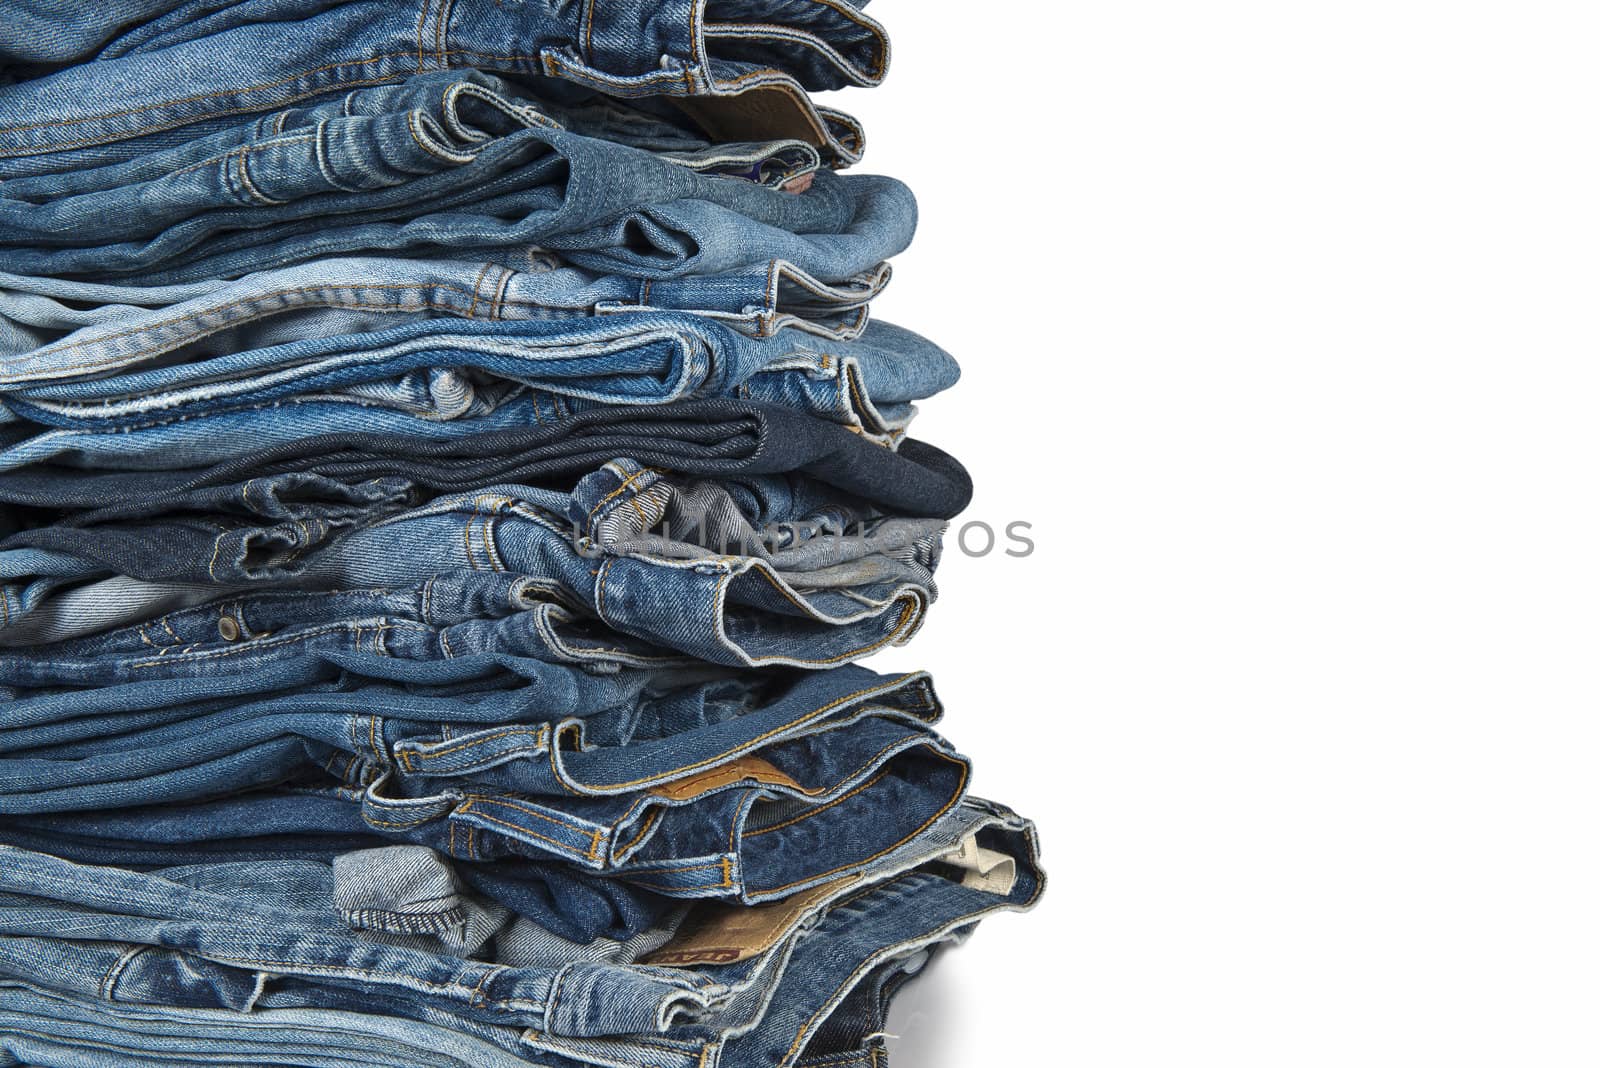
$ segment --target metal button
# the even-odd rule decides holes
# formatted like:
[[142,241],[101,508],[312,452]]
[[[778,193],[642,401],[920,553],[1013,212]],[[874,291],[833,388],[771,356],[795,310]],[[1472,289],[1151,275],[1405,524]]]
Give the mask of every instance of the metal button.
[[223,639],[230,642],[238,640],[240,636],[240,628],[238,623],[232,616],[222,616],[218,623],[218,630]]

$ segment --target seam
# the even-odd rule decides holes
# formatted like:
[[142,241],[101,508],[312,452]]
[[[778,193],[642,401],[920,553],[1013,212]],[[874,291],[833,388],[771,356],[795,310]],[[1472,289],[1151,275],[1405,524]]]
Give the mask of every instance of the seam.
[[[0,129],[0,136],[34,129],[53,128],[108,119],[132,117],[157,111],[168,111],[177,105],[279,88],[293,83],[311,75],[342,67],[367,67],[390,60],[413,58],[409,52],[383,54],[360,60],[347,59],[302,72],[274,82],[163,101],[153,105],[116,112],[31,123]],[[188,125],[200,119],[215,119],[238,115],[255,114],[312,97],[327,95],[336,89],[349,89],[405,81],[404,72],[339,82],[337,86],[306,90],[263,106],[248,106],[209,112],[204,115],[141,127],[140,136]],[[94,137],[56,144],[23,147],[15,150],[0,150],[0,158],[23,157],[48,154],[75,148],[108,143],[120,139],[118,134],[102,134]],[[475,62],[538,64],[541,56],[527,54],[493,55],[466,49],[449,49],[442,54],[445,61],[467,56]]]
[[506,799],[474,794],[468,796],[468,803],[456,811],[458,815],[465,814],[479,802],[506,807],[534,816],[591,838],[591,844],[588,855],[593,855],[597,850],[598,842],[606,835],[607,828],[599,827],[592,830],[578,823],[570,822],[559,817],[550,815]]
[[614,498],[625,491],[638,479],[647,474],[656,473],[656,468],[643,468],[627,478],[617,487],[603,498],[589,510],[588,517],[592,519],[598,511]]

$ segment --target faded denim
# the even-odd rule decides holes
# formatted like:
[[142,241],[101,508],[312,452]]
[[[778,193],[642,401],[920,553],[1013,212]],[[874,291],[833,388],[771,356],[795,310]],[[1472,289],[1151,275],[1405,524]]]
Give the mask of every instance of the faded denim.
[[[1029,907],[1043,887],[1030,826],[1002,810],[978,801],[883,859],[864,888],[839,882],[775,918],[772,942],[744,944],[753,955],[730,961],[702,936],[714,915],[660,927],[595,957],[545,936],[499,938],[496,963],[456,955],[493,927],[493,917],[458,893],[464,923],[419,925],[416,908],[359,873],[340,908],[338,864],[214,865],[142,874],[76,865],[42,855],[0,847],[9,862],[0,866],[0,975],[24,975],[28,982],[75,997],[201,1008],[360,1008],[450,1026],[528,1053],[545,1048],[580,1063],[607,1064],[620,1057],[673,1066],[798,1064],[834,1007],[877,967],[951,938],[991,912]],[[379,908],[362,910],[353,929],[350,905],[370,902]],[[59,942],[54,932],[72,923],[77,939]]]
[[561,252],[582,266],[647,278],[732,271],[780,258],[827,282],[843,281],[906,247],[915,226],[915,203],[903,185],[890,179],[817,173],[806,192],[795,194],[719,173],[734,163],[770,163],[784,144],[669,158],[608,140],[574,134],[499,79],[471,72],[462,76],[428,75],[182,143],[112,166],[0,181],[0,260],[13,273],[165,285],[231,277],[327,257],[382,250],[427,250],[534,244]]
[[[877,84],[888,70],[888,41],[880,26],[847,3],[792,3],[779,0],[694,0],[548,5],[465,0],[440,8],[395,0],[259,0],[222,4],[140,0],[114,20],[66,2],[31,5],[7,17],[0,46],[0,109],[0,177],[62,172],[122,159],[160,145],[191,140],[241,116],[268,112],[434,71],[478,65],[520,77],[558,79],[617,98],[668,96],[718,141],[769,141],[775,133],[802,138],[845,163],[859,158],[864,143],[859,124],[834,109],[814,106],[802,91]],[[94,58],[95,62],[53,70],[60,64]],[[126,28],[110,37],[108,23]]]

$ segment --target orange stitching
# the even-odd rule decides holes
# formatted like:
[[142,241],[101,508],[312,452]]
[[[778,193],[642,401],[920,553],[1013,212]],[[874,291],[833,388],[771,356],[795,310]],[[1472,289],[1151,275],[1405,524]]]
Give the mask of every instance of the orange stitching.
[[[503,299],[510,283],[516,272],[509,269],[504,269],[491,309],[490,318],[497,321],[500,317],[501,312],[508,302]],[[525,304],[531,307],[540,307],[536,302],[515,301],[508,303]]]
[[556,816],[549,815],[504,798],[470,794],[468,804],[457,811],[464,813],[480,802],[502,806],[534,816],[576,832],[581,835],[589,835],[593,837],[603,836],[606,828],[598,828],[593,831],[579,823],[573,823]]
[[641,825],[639,832],[625,844],[615,847],[614,854],[619,857],[625,854],[640,842],[651,829],[659,822],[664,810],[660,808],[653,808],[646,816]]
[[418,73],[424,70],[424,62],[423,49],[425,20],[433,0],[424,0],[419,6],[419,14],[416,27],[416,36],[417,44],[416,61]]

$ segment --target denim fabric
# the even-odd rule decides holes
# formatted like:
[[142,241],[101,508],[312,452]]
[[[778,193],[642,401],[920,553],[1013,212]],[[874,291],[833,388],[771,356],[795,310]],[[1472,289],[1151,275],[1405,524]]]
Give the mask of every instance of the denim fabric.
[[[149,285],[228,277],[350,252],[533,243],[563,251],[585,266],[615,266],[643,278],[728,270],[784,258],[825,281],[842,281],[907,246],[915,223],[915,205],[904,186],[885,178],[843,178],[824,172],[798,196],[736,178],[697,174],[696,167],[726,169],[727,158],[711,153],[673,160],[611,141],[571,134],[499,79],[471,72],[463,76],[427,74],[402,85],[366,89],[337,101],[288,112],[111,166],[0,182],[0,259],[13,273],[106,279],[132,275]],[[759,146],[733,158],[768,159]]]
[[388,326],[430,318],[553,319],[642,311],[694,311],[761,338],[787,326],[843,340],[854,339],[865,326],[869,301],[881,292],[890,274],[884,263],[841,283],[825,283],[779,260],[733,273],[653,281],[591,272],[566,264],[553,255],[530,250],[504,249],[466,251],[458,258],[421,259],[377,256],[332,258],[237,279],[168,287],[111,285],[0,273],[0,356],[18,359],[50,346],[97,358],[127,352],[158,354],[173,361],[227,351],[251,351],[305,338],[369,333]]
[[[453,1026],[516,1050],[549,1050],[581,1064],[746,1065],[795,1064],[833,1010],[872,970],[957,935],[986,913],[1029,907],[1043,886],[1030,826],[1003,810],[977,801],[882,860],[864,882],[844,880],[763,918],[764,938],[725,928],[727,914],[714,913],[671,922],[624,943],[581,951],[511,920],[494,943],[495,961],[459,955],[494,930],[495,913],[463,898],[463,922],[439,924],[436,905],[408,905],[389,888],[361,876],[341,900],[337,864],[205,865],[146,874],[76,864],[0,846],[0,972],[70,996],[122,1003],[251,1010],[355,1007]],[[350,906],[364,898],[378,905],[378,926],[352,926]],[[58,938],[62,925],[72,924],[73,941]]]
[[[200,702],[150,708],[157,686],[135,682],[96,691],[92,701],[63,700],[59,691],[12,702],[21,726],[0,736],[14,756],[0,761],[0,811],[11,817],[196,800],[295,778],[295,793],[263,792],[238,801],[231,816],[212,809],[190,834],[195,840],[265,827],[300,838],[371,833],[427,845],[467,860],[532,857],[619,875],[645,889],[671,896],[768,900],[841,876],[922,831],[959,800],[967,779],[967,763],[926,727],[940,715],[925,676],[887,679],[853,667],[801,678],[774,692],[752,691],[737,679],[645,691],[615,707],[585,706],[581,719],[506,715],[505,707],[538,696],[527,692],[457,695],[344,685],[230,707]],[[145,833],[152,822],[128,808],[122,834]]]
[[[691,0],[559,5],[462,0],[441,7],[395,0],[251,0],[226,5],[204,0],[182,5],[143,0],[114,20],[64,2],[24,8],[9,16],[0,47],[0,75],[15,83],[0,87],[0,157],[7,161],[0,177],[61,172],[124,158],[148,146],[190,140],[237,116],[266,112],[428,72],[477,66],[520,75],[559,78],[616,97],[670,96],[719,141],[769,140],[775,135],[800,137],[845,162],[860,158],[860,127],[837,111],[812,105],[802,90],[876,84],[887,70],[888,42],[878,25],[847,3],[794,3],[787,0]],[[91,58],[97,61],[50,72],[51,65]],[[113,37],[106,31],[120,23],[128,28]]]
[[[942,521],[869,517],[832,503],[826,490],[806,480],[751,478],[738,483],[678,482],[628,461],[617,461],[582,479],[571,494],[522,486],[495,486],[448,497],[331,539],[338,532],[303,523],[220,531],[200,520],[110,528],[83,539],[80,556],[22,547],[0,555],[0,572],[26,570],[13,555],[36,568],[30,577],[0,589],[9,604],[18,589],[18,619],[34,607],[27,599],[40,585],[92,579],[114,570],[161,582],[214,582],[227,587],[271,582],[306,589],[358,589],[451,576],[466,584],[479,571],[524,578],[518,596],[561,603],[620,632],[715,663],[827,667],[910,638],[934,598]],[[180,544],[208,546],[210,556],[173,555],[175,538]],[[48,660],[30,670],[50,673]]]
[[[647,409],[616,407],[597,409],[546,426],[433,442],[379,435],[330,435],[298,439],[201,470],[101,472],[41,465],[0,474],[0,501],[42,511],[78,527],[177,514],[219,514],[261,519],[335,521],[357,508],[378,515],[394,503],[501,482],[561,487],[617,457],[683,474],[736,479],[746,475],[800,473],[852,497],[903,516],[950,518],[969,503],[972,482],[957,460],[930,445],[907,439],[892,451],[839,426],[773,406],[733,400],[707,400]],[[71,550],[42,532],[0,543],[4,549],[26,545]]]
[[[363,415],[384,407],[433,423],[499,419],[498,425],[527,425],[605,404],[659,404],[702,396],[737,396],[806,411],[841,422],[900,429],[915,412],[912,403],[951,385],[959,372],[948,354],[910,332],[874,321],[856,341],[828,341],[791,329],[760,341],[694,314],[642,312],[628,315],[557,321],[487,322],[423,321],[371,333],[310,339],[177,364],[148,367],[160,351],[102,352],[47,348],[0,364],[0,401],[14,420],[76,430],[123,431],[188,422],[198,458],[165,450],[157,467],[188,466],[219,459],[216,439],[205,440],[213,424],[195,425],[199,416],[270,411],[278,441],[341,429],[363,429]],[[71,446],[24,438],[4,451],[11,467],[45,458]],[[151,466],[124,457],[133,450],[122,433],[101,452],[113,467]]]
[[508,1049],[456,1029],[396,1017],[323,1009],[256,1009],[246,1014],[226,1009],[184,1008],[110,1001],[91,996],[70,996],[13,982],[0,982],[0,1068],[48,1065],[63,1068],[150,1068],[154,1065],[289,1065],[318,1068],[528,1068],[530,1062]]
[[0,641],[0,646],[38,645],[69,640],[212,601],[228,592],[211,584],[152,583],[117,575],[89,581],[68,577],[33,578],[17,583],[9,572],[17,564],[25,577],[35,570],[12,553],[0,552]]
[[860,125],[805,94],[881,80],[889,44],[861,0],[140,0],[102,11],[54,0],[0,0],[0,794],[0,1064],[632,1068],[884,1068],[886,1011],[899,988],[991,913],[1030,908],[1045,885],[1031,824],[968,793],[971,763],[935,730],[943,712],[926,674],[878,675],[854,661],[915,634],[932,600],[946,522],[971,500],[971,478],[954,458],[906,435],[918,403],[955,383],[957,364],[929,340],[868,316],[918,221],[912,193],[894,178],[838,174],[862,154]]
[[[350,830],[352,807],[346,799],[310,787],[246,793],[224,801],[186,803],[103,812],[70,813],[8,818],[0,828],[0,842],[81,863],[111,865],[131,871],[148,871],[179,866],[316,861],[328,865],[349,852],[395,848],[396,837],[367,828]],[[546,858],[500,858],[490,861],[452,860],[457,877],[472,894],[559,938],[587,946],[597,939],[630,940],[670,919],[685,904],[636,884]],[[214,815],[219,819],[215,838],[208,821]]]

